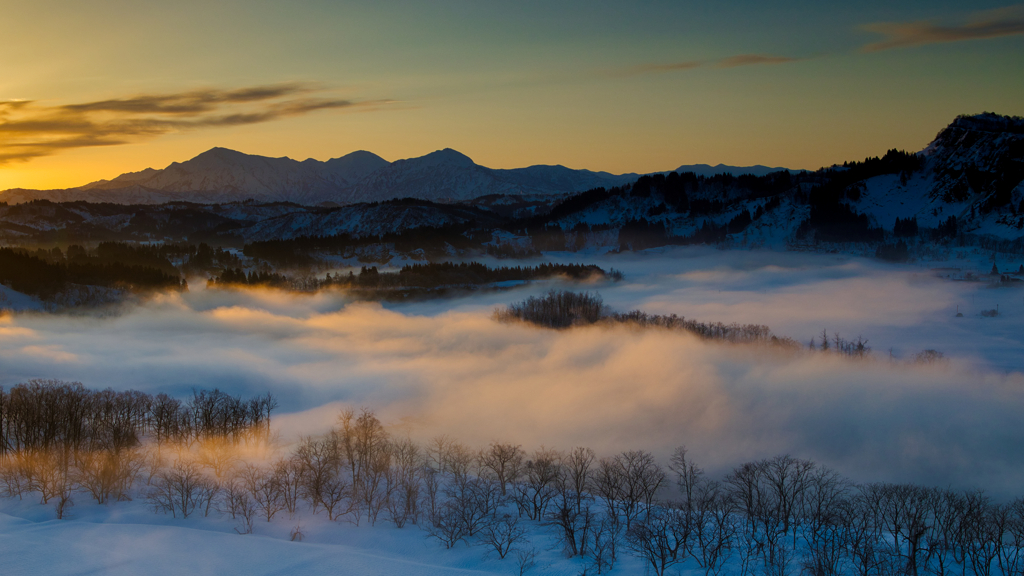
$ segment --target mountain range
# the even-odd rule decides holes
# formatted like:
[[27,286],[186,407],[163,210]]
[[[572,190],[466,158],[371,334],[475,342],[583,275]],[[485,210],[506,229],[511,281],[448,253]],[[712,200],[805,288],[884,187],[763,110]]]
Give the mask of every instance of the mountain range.
[[[340,205],[404,198],[412,198],[448,203],[495,195],[517,196],[570,194],[594,188],[620,186],[636,180],[640,174],[616,174],[543,165],[514,169],[491,169],[474,163],[468,156],[451,149],[439,150],[421,157],[389,162],[371,152],[359,151],[323,162],[312,159],[301,161],[252,155],[217,147],[184,162],[175,162],[163,169],[147,169],[69,189],[49,190],[12,189],[0,192],[0,200],[13,204],[42,199],[58,202],[79,201],[131,204],[158,204],[175,201],[203,203],[226,203],[251,199],[260,202],[291,202],[304,205]],[[701,175],[724,173],[761,175],[784,168],[719,166],[683,165],[676,171],[692,171]]]
[[9,191],[0,207],[0,241],[15,244],[93,243],[107,240],[209,243],[239,247],[247,243],[306,238],[347,236],[361,239],[361,246],[379,242],[411,251],[428,242],[447,255],[475,250],[504,255],[543,250],[573,250],[587,247],[633,249],[669,244],[703,243],[809,249],[825,245],[840,251],[843,245],[894,246],[902,242],[943,252],[972,244],[987,250],[1024,255],[1024,118],[986,114],[956,117],[922,152],[889,151],[879,156],[809,172],[771,171],[763,175],[731,176],[724,167],[681,167],[675,172],[646,175],[614,175],[545,165],[507,171],[489,169],[450,149],[391,163],[364,151],[325,162],[264,158],[218,148],[163,170],[148,170],[51,194],[51,201],[31,202],[31,191]]

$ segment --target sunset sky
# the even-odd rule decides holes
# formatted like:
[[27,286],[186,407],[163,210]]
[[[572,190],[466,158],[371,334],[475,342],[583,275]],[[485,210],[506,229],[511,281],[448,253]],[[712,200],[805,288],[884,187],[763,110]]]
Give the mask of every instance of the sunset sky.
[[952,1],[772,2],[729,0],[712,2],[492,1],[484,0],[275,2],[259,0],[99,1],[0,0],[0,189],[68,187],[189,158],[218,145],[253,154],[324,160],[364,148],[392,161],[450,146],[495,169],[548,163],[613,172],[651,172],[693,163],[760,164],[808,169],[882,153],[889,148],[920,150],[958,114],[987,111],[1024,116],[1024,4]]

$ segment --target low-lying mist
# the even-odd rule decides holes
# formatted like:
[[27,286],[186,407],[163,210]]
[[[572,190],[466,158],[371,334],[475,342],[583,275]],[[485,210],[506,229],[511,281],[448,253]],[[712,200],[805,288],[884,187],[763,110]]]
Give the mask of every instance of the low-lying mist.
[[[699,320],[767,324],[776,333],[805,343],[824,329],[847,338],[866,337],[875,352],[869,360],[850,360],[827,354],[705,342],[684,333],[619,325],[553,330],[493,321],[492,308],[564,285],[539,283],[512,291],[398,305],[349,302],[343,294],[293,295],[272,291],[203,290],[161,295],[117,313],[102,316],[26,314],[0,316],[0,384],[7,386],[35,377],[81,381],[91,388],[133,388],[185,397],[194,386],[248,396],[272,392],[282,404],[272,420],[284,439],[327,431],[342,407],[368,407],[395,430],[421,440],[444,433],[481,448],[492,441],[510,441],[531,448],[589,446],[602,455],[640,447],[665,459],[675,446],[686,445],[695,461],[715,473],[747,460],[787,453],[831,466],[858,481],[886,480],[985,488],[997,495],[1017,494],[1024,476],[1024,429],[1018,425],[1024,406],[1022,291],[988,290],[979,285],[936,280],[924,269],[886,267],[860,260],[775,253],[674,250],[660,255],[572,257],[625,271],[624,282],[574,287],[597,292],[615,309],[679,314]],[[907,360],[928,347],[943,351],[949,361],[922,365]],[[1000,317],[983,319],[977,312],[1001,302]],[[957,304],[966,316],[954,319]]]

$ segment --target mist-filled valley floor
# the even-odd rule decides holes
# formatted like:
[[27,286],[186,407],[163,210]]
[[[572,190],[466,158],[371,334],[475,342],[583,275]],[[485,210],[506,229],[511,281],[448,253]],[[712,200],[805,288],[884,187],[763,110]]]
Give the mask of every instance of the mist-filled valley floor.
[[[81,382],[91,389],[133,389],[185,398],[194,389],[215,389],[245,397],[271,392],[281,403],[271,423],[283,450],[305,436],[328,432],[343,409],[371,409],[391,433],[424,444],[443,433],[475,450],[496,441],[523,445],[523,449],[589,447],[602,457],[640,448],[665,463],[679,445],[714,478],[742,463],[785,454],[825,465],[858,482],[904,482],[961,489],[981,488],[998,500],[1024,495],[1024,431],[1019,424],[1024,402],[1024,290],[939,278],[931,267],[886,264],[847,256],[677,248],[630,254],[550,254],[531,262],[577,262],[622,270],[624,280],[580,284],[546,281],[498,292],[397,304],[354,302],[338,291],[298,294],[272,290],[205,289],[195,281],[190,291],[168,293],[100,313],[53,314],[28,312],[0,315],[0,386],[9,387],[36,377]],[[449,553],[414,528],[357,527],[314,519],[303,520],[309,538],[303,544],[287,542],[293,519],[257,525],[256,536],[238,536],[227,519],[175,519],[149,511],[142,501],[94,506],[84,494],[66,522],[53,520],[53,509],[31,500],[0,500],[0,549],[27,573],[49,574],[150,572],[172,574],[241,572],[242,565],[225,566],[216,558],[229,557],[249,566],[244,573],[321,573],[336,565],[354,574],[441,574],[460,568],[496,573],[518,573],[512,561],[480,560],[484,550],[460,545]],[[802,344],[800,350],[701,340],[686,332],[603,324],[556,330],[494,320],[494,308],[554,289],[596,292],[612,310],[678,315],[706,322],[761,324]],[[867,339],[871,352],[863,359],[807,349],[810,341],[821,344],[823,329],[830,338]],[[532,573],[573,574],[582,571],[538,535],[539,563]],[[122,557],[87,550],[115,544],[125,550]],[[615,570],[635,574],[643,565],[629,559]]]

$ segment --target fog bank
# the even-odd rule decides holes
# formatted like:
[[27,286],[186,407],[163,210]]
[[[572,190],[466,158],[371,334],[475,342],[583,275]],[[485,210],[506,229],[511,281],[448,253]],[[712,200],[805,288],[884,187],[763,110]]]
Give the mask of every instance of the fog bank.
[[[864,335],[876,349],[872,359],[860,361],[807,352],[782,353],[764,348],[703,342],[683,333],[598,326],[556,331],[492,321],[492,307],[543,292],[557,283],[459,299],[388,306],[349,302],[340,294],[298,296],[269,291],[237,292],[194,289],[191,293],[162,295],[117,314],[100,317],[30,314],[0,316],[0,384],[7,386],[35,377],[83,381],[89,387],[135,388],[184,396],[194,387],[217,388],[244,396],[272,391],[282,402],[274,424],[287,439],[328,429],[341,407],[370,407],[395,430],[423,440],[444,432],[477,447],[499,439],[528,447],[589,445],[603,455],[640,447],[664,456],[684,443],[698,463],[718,472],[746,460],[786,453],[827,464],[860,481],[887,480],[983,487],[997,494],[1015,493],[1024,478],[1024,432],[1018,424],[1024,401],[1021,316],[1004,303],[1001,318],[987,319],[968,309],[964,318],[952,318],[958,302],[970,302],[979,310],[993,299],[1020,299],[1020,292],[935,280],[921,270],[882,266],[861,260],[768,253],[680,250],[654,255],[575,257],[626,272],[622,283],[584,286],[618,309],[680,314],[700,320],[768,324],[776,332],[805,342],[824,328],[848,338]],[[945,351],[951,362],[924,366],[889,360],[889,349],[904,359],[927,347]]]

